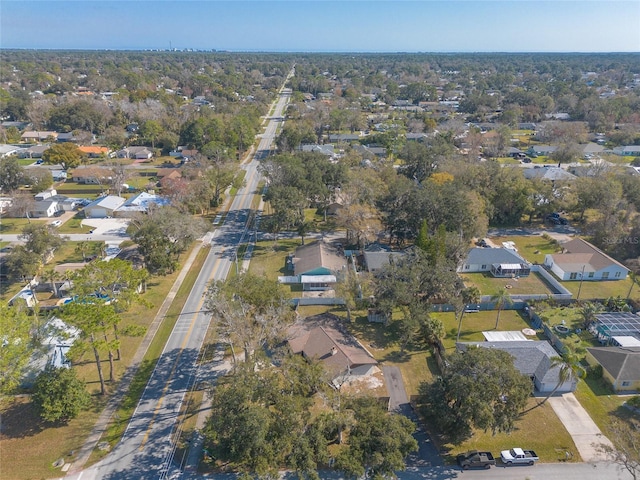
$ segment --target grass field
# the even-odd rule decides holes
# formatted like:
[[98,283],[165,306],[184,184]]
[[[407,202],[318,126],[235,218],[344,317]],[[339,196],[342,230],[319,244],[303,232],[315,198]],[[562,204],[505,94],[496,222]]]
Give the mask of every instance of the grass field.
[[257,242],[254,248],[252,257],[249,268],[249,272],[256,275],[266,275],[268,279],[277,280],[277,276],[285,275],[285,261],[288,254],[295,252],[296,247],[301,246],[300,239],[281,239],[276,241],[269,240]]

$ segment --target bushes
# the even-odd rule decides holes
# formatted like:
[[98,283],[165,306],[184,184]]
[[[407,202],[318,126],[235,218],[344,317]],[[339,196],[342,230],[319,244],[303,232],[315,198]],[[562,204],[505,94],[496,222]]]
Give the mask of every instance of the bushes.
[[75,417],[83,410],[89,407],[91,403],[91,398],[83,382],[77,378],[75,370],[68,368],[57,368],[49,366],[36,378],[32,399],[42,419],[48,422],[65,422]]

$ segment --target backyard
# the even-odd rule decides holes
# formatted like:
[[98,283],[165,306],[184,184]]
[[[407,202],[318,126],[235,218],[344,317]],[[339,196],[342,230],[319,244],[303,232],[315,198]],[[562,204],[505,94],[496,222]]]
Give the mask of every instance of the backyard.
[[497,278],[486,271],[485,273],[473,273],[460,275],[467,287],[473,286],[477,287],[482,295],[494,295],[500,292],[501,290],[506,289],[509,295],[544,294],[552,294],[556,292],[550,290],[546,283],[541,276],[533,272],[529,276],[514,278]]

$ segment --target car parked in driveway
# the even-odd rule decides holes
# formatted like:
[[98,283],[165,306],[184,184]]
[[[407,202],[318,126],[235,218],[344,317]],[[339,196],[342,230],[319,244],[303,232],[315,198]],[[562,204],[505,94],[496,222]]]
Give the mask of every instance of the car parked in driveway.
[[61,225],[62,223],[62,221],[60,220],[56,220],[50,223],[52,224],[49,224],[53,227],[57,227]]

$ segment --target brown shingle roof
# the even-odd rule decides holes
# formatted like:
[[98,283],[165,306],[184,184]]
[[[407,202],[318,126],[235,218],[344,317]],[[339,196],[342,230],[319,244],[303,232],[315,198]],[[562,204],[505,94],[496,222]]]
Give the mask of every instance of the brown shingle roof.
[[377,361],[373,357],[355,338],[343,331],[339,324],[339,320],[334,315],[319,315],[306,318],[290,327],[288,331],[289,337],[289,345],[293,353],[301,353],[308,358],[314,358],[322,362],[330,372],[340,373],[350,368],[354,368],[361,365],[376,365]]
[[326,242],[322,241],[318,241],[297,248],[295,253],[294,264],[294,271],[296,275],[303,274],[318,268],[325,268],[335,273],[343,269],[346,265],[346,260],[344,256],[337,248]]

